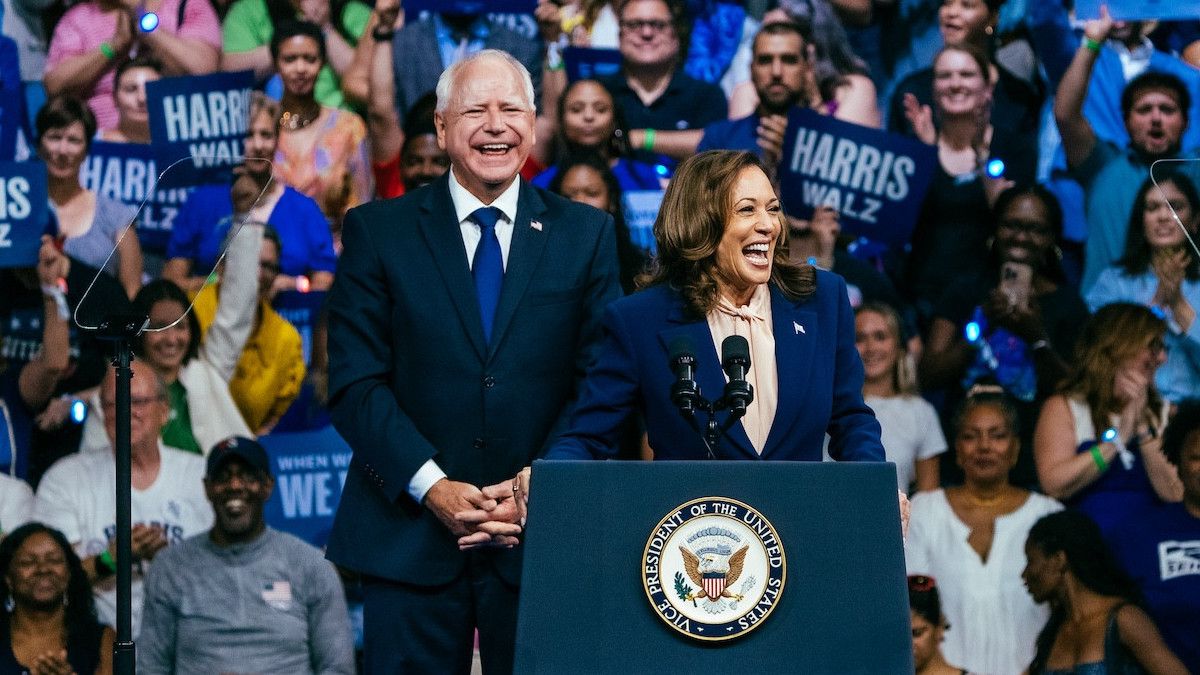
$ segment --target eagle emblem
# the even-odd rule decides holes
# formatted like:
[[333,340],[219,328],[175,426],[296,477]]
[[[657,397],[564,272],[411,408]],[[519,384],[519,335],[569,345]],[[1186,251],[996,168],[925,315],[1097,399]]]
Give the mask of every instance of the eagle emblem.
[[699,599],[713,601],[723,598],[731,598],[734,602],[742,600],[743,596],[730,591],[727,586],[736,582],[741,575],[749,546],[743,546],[737,551],[729,555],[729,548],[725,546],[702,549],[700,555],[684,546],[678,546],[683,558],[684,568],[688,577],[695,584],[700,587],[697,593],[688,593],[685,599],[691,601]]

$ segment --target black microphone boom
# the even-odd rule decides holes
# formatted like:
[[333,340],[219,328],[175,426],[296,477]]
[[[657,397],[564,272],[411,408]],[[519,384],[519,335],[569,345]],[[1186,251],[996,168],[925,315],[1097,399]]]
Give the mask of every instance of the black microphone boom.
[[753,388],[745,378],[751,364],[749,345],[744,336],[732,335],[723,340],[721,347],[722,355],[722,366],[728,378],[724,393],[724,402],[728,408],[732,418],[739,418],[745,414],[747,407],[753,400]]
[[671,388],[671,401],[683,414],[690,416],[695,409],[700,396],[699,388],[695,380],[695,367],[696,361],[690,340],[684,336],[679,336],[672,340],[669,346],[670,357],[669,362],[676,379]]

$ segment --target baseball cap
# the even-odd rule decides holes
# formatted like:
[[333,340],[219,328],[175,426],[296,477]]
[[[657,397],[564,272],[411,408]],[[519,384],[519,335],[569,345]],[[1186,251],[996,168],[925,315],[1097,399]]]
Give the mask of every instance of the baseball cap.
[[248,438],[234,436],[219,442],[212,449],[207,459],[206,478],[211,478],[230,459],[239,458],[255,469],[268,476],[272,475],[269,457],[263,446],[256,441]]

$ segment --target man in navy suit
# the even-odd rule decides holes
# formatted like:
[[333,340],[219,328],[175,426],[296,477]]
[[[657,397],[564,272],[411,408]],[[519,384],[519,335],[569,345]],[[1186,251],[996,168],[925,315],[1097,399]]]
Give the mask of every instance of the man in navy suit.
[[[611,216],[534,188],[517,178],[534,142],[533,88],[528,71],[508,54],[486,49],[448,68],[437,84],[437,140],[451,158],[448,175],[399,199],[369,203],[348,212],[343,229],[344,250],[329,301],[330,405],[334,425],[355,450],[328,546],[329,559],[364,576],[365,663],[369,673],[468,673],[476,627],[485,672],[509,672],[512,667],[521,551],[500,546],[460,553],[455,540],[478,529],[455,514],[490,510],[501,527],[517,517],[512,497],[491,500],[477,487],[501,482],[539,455],[555,437],[599,339],[602,311],[619,293],[614,225]],[[517,524],[485,534],[511,546]]]

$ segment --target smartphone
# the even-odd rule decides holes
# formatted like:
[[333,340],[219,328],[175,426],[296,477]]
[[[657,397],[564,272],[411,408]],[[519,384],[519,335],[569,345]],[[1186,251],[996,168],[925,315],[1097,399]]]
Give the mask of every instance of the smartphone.
[[1026,310],[1029,305],[1029,299],[1032,292],[1032,281],[1033,271],[1031,266],[1026,263],[1009,261],[1004,263],[1001,269],[1001,275],[1000,288],[1003,293],[1008,296],[1010,302],[1015,306]]

